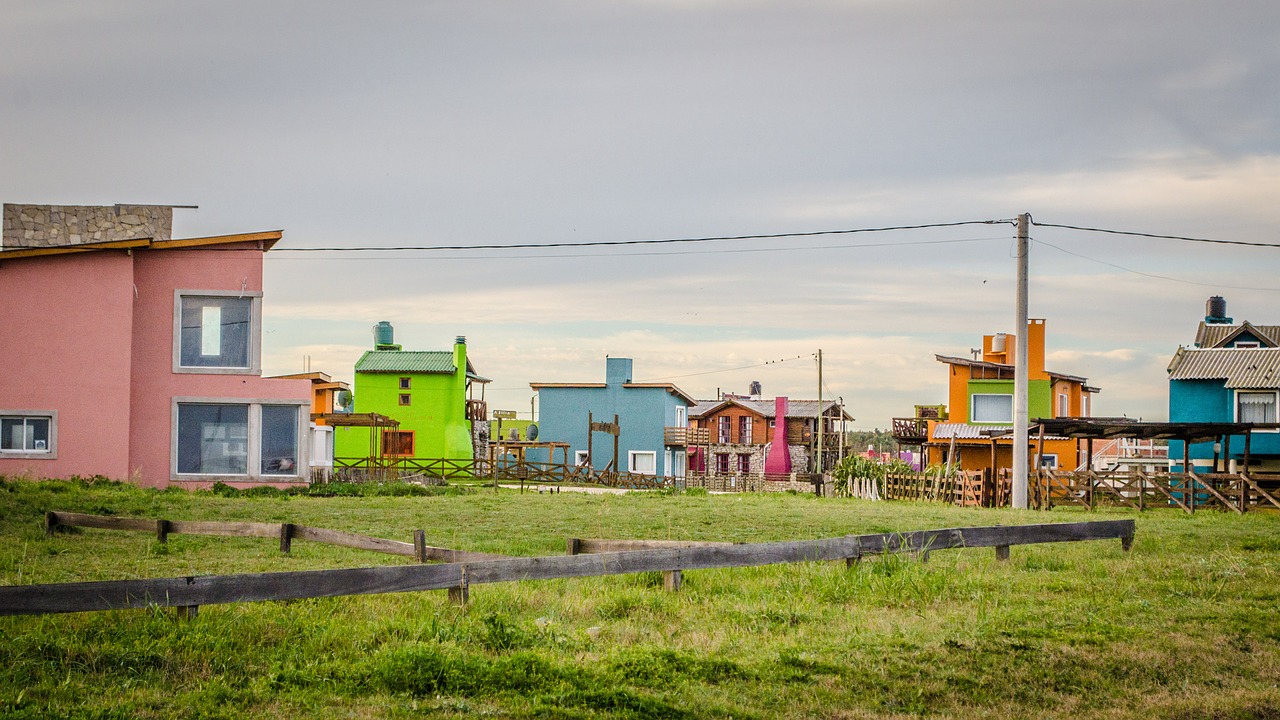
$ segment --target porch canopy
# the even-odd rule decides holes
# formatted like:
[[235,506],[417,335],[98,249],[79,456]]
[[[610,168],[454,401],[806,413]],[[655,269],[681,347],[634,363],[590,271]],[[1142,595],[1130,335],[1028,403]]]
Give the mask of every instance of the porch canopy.
[[[1058,418],[1033,420],[1028,428],[1032,438],[1038,433],[1087,440],[1089,444],[1089,455],[1092,456],[1092,441],[1125,438],[1153,440],[1183,440],[1183,469],[1189,466],[1189,448],[1192,443],[1223,442],[1223,458],[1228,457],[1230,450],[1230,436],[1244,435],[1244,465],[1248,468],[1252,433],[1256,430],[1269,430],[1280,429],[1280,423],[1196,422],[1147,422],[1123,417],[1113,418]],[[1001,428],[988,431],[991,436],[1012,434],[1012,429]],[[1214,464],[1216,472],[1219,454],[1215,448]]]

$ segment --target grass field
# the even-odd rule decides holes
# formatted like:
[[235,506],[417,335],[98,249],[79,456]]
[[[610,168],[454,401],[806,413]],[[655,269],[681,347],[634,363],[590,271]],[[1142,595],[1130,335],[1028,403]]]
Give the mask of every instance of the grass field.
[[1014,548],[1010,562],[997,563],[991,549],[935,552],[927,565],[905,555],[868,559],[852,570],[837,562],[689,572],[679,593],[663,592],[661,574],[472,586],[469,606],[453,607],[442,592],[203,607],[192,620],[162,610],[0,618],[0,717],[547,717],[720,718],[819,717],[1280,718],[1280,515],[1159,512],[1144,513],[1018,512],[784,495],[718,496],[652,493],[596,496],[463,490],[428,496],[312,497],[146,491],[114,483],[0,482],[0,584],[17,584],[386,565],[409,560],[297,541],[287,556],[271,540],[174,536],[163,546],[149,534],[85,530],[44,537],[43,512],[53,510],[174,519],[284,521],[409,541],[414,529],[425,529],[429,545],[520,555],[563,554],[566,537],[771,541],[962,526],[1135,517],[1139,525],[1132,553],[1113,541]]

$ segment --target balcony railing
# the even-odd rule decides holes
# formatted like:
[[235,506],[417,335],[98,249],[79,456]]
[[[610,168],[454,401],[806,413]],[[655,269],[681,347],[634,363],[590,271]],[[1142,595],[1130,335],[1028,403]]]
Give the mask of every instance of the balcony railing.
[[676,427],[664,427],[664,445],[671,446],[683,446],[703,444],[709,444],[710,431],[706,428]]
[[928,437],[928,421],[924,418],[892,418],[892,432],[894,439],[901,443],[923,443]]
[[483,421],[487,420],[487,405],[485,401],[481,400],[467,399],[466,406],[467,419],[471,421]]

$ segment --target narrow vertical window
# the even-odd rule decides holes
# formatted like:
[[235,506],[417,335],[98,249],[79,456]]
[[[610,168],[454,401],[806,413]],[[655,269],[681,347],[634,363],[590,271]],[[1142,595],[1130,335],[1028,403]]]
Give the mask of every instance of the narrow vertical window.
[[261,409],[261,472],[265,475],[297,475],[298,439],[298,406],[263,405]]

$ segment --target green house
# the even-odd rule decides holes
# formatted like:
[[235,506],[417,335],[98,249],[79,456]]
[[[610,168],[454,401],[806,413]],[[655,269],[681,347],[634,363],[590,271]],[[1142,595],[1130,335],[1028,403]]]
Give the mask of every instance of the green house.
[[469,459],[473,458],[472,421],[485,419],[484,401],[471,399],[472,385],[490,382],[476,375],[467,357],[465,337],[458,336],[452,351],[405,351],[391,342],[391,325],[379,322],[376,349],[364,353],[355,366],[353,412],[385,415],[398,421],[400,426],[382,431],[380,442],[371,442],[369,427],[335,427],[335,457],[364,458],[373,453],[391,457]]

